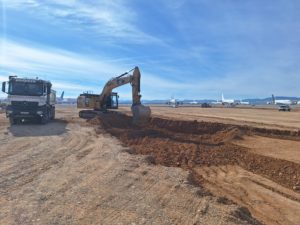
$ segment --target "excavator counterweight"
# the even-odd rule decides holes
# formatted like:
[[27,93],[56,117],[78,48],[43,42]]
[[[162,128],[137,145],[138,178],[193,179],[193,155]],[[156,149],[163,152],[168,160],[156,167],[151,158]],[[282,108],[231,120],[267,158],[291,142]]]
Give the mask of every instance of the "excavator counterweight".
[[[130,71],[118,76],[111,79],[106,83],[100,95],[85,93],[81,94],[77,99],[77,108],[84,108],[90,110],[83,110],[79,112],[79,116],[83,118],[91,118],[97,115],[97,114],[105,112],[109,109],[118,109],[118,96],[116,92],[112,92],[113,89],[126,84],[130,83],[132,87],[132,104],[131,109],[133,117],[133,123],[137,125],[143,124],[149,120],[151,113],[150,107],[145,106],[141,104],[140,85],[140,80],[141,76],[139,68],[135,67],[134,69]],[[129,73],[133,71],[132,75]]]

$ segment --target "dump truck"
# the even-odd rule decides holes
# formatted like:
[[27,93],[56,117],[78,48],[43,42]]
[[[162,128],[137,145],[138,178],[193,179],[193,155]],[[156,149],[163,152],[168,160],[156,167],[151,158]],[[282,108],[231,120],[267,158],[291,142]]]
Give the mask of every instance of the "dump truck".
[[55,119],[55,112],[56,92],[52,89],[52,85],[50,81],[43,80],[36,78],[37,79],[23,78],[19,78],[16,76],[9,76],[9,81],[2,83],[2,91],[8,94],[7,98],[8,102],[6,109],[6,116],[9,120],[11,125],[28,120],[38,120],[40,123],[45,124],[49,121]]
[[136,67],[131,70],[120,75],[112,78],[106,83],[100,95],[88,93],[84,93],[80,95],[77,99],[77,107],[81,109],[86,109],[79,112],[79,117],[84,118],[91,118],[95,116],[100,113],[104,113],[111,109],[118,109],[118,95],[116,92],[112,92],[113,89],[130,83],[132,87],[132,104],[131,109],[133,116],[133,123],[138,125],[142,124],[147,121],[150,117],[151,113],[150,107],[145,106],[141,104],[140,83],[141,74],[139,69],[140,68]]

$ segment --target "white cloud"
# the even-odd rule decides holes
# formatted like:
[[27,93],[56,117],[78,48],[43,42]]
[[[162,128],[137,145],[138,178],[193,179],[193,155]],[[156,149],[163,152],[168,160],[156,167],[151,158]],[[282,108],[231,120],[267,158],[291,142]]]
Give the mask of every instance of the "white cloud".
[[77,84],[70,82],[65,82],[53,80],[50,82],[52,82],[53,88],[63,90],[75,91],[79,92],[86,91],[91,89],[91,86]]
[[[238,66],[220,77],[203,78],[197,75],[187,76],[183,70],[181,75],[179,72],[174,76],[167,78],[163,72],[153,73],[148,67],[148,70],[141,68],[142,76],[142,90],[143,99],[167,98],[174,94],[176,98],[191,98],[195,99],[208,98],[219,98],[220,93],[224,92],[228,98],[241,96],[248,97],[255,96],[253,97],[267,96],[273,93],[277,95],[298,95],[297,91],[299,82],[299,66],[293,65],[295,60],[294,57],[284,57],[284,54],[290,55],[289,52],[278,51],[270,61],[251,61],[255,66],[244,67],[245,65]],[[40,78],[52,80],[55,88],[59,93],[64,89],[69,96],[75,97],[80,93],[84,91],[92,91],[95,93],[100,93],[106,81],[112,77],[126,71],[131,68],[127,65],[132,59],[111,59],[99,56],[95,57],[43,46],[22,44],[11,41],[6,41],[5,44],[6,53],[0,63],[0,81],[6,80],[8,75],[15,74],[31,77],[39,76]],[[131,92],[129,85],[128,87],[120,88],[120,95],[124,98],[130,98]],[[170,71],[174,70],[174,67],[169,67]],[[179,75],[181,77],[180,81],[176,79]],[[160,64],[154,69],[159,70]],[[164,67],[162,71],[167,71]]]
[[4,48],[5,53],[2,57],[0,64],[3,68],[22,71],[25,73],[35,71],[39,73],[56,74],[60,75],[61,74],[67,75],[67,77],[71,77],[78,78],[78,76],[87,75],[87,74],[92,78],[96,77],[100,80],[104,80],[114,74],[124,70],[122,67],[106,63],[107,59],[100,58],[96,59],[71,52],[66,51],[59,49],[50,48],[42,46],[29,46],[10,41],[5,41]]
[[[118,39],[119,40],[123,40],[127,42],[142,43],[154,42],[163,44],[162,41],[153,36],[145,33],[138,28],[135,23],[138,19],[133,9],[129,5],[127,1],[121,0],[117,0],[111,1],[107,0],[95,1],[71,0],[64,1],[54,0],[47,0],[42,3],[40,1],[32,0],[6,0],[6,6],[12,8],[22,10],[26,9],[28,12],[39,16],[43,19],[50,19],[47,21],[55,21],[61,23],[70,23],[74,25],[79,23],[84,25],[79,28],[85,30],[91,29],[94,32],[100,35]],[[77,25],[75,29],[79,29]],[[69,26],[70,28],[75,26]]]
[[[129,51],[117,52],[123,58],[110,59],[103,55],[97,53],[95,57],[37,45],[32,43],[22,44],[10,41],[5,44],[5,49],[1,49],[1,53],[5,53],[5,59],[0,61],[0,65],[6,70],[28,74],[32,73],[45,74],[53,80],[57,80],[58,86],[74,92],[78,89],[86,90],[90,87],[98,93],[107,79],[128,69],[138,61],[142,67],[142,93],[147,99],[168,97],[173,94],[183,98],[201,98],[218,97],[222,91],[229,98],[237,96],[267,96],[271,93],[278,95],[299,95],[300,69],[297,61],[299,57],[299,32],[297,18],[284,7],[286,3],[282,0],[282,7],[261,4],[260,10],[256,11],[259,1],[254,1],[248,4],[232,2],[220,2],[212,4],[209,0],[193,1],[180,0],[176,1],[166,0],[162,1],[167,8],[161,4],[153,3],[153,7],[165,12],[164,17],[169,23],[164,24],[157,18],[151,18],[151,24],[161,23],[158,28],[174,28],[175,32],[161,37],[165,40],[169,40],[173,45],[160,48],[156,45],[150,46],[144,42],[156,42],[161,44],[161,40],[154,38],[157,33],[153,32],[153,36],[145,33],[137,27],[138,22],[143,23],[142,19],[149,18],[139,18],[138,12],[132,9],[132,1],[118,0],[114,1],[106,0],[93,1],[89,0],[8,0],[4,2],[8,7],[28,13],[67,29],[81,29],[100,36],[101,44],[87,45],[88,49],[93,46],[98,51],[109,40],[123,47],[122,41],[144,44],[140,47],[131,49],[138,59],[126,58]],[[155,52],[155,56],[142,52],[143,48],[148,52]],[[131,93],[126,89],[125,93]]]
[[[30,44],[23,44],[7,40],[4,45],[5,53],[0,63],[0,71],[3,75],[0,79],[6,80],[8,75],[15,74],[22,76],[34,77],[38,76],[42,79],[47,79],[52,80],[54,88],[60,91],[65,90],[72,94],[73,97],[84,91],[92,91],[95,93],[100,93],[106,81],[112,77],[129,70],[127,65],[129,59],[111,59],[99,56],[90,56],[48,47]],[[142,69],[142,91],[149,90],[145,93],[149,93],[147,97],[150,99],[157,88],[165,92],[169,89],[177,89],[183,91],[186,89],[191,88],[193,84],[186,84],[162,78],[158,75],[155,75]],[[121,96],[130,97],[131,90],[123,87]],[[126,60],[126,63],[122,62]]]

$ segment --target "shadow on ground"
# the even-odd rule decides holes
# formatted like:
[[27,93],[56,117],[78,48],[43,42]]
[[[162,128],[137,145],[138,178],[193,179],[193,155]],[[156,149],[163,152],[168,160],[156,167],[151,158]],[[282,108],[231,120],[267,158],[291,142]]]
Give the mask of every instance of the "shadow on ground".
[[8,127],[8,130],[13,136],[18,137],[28,137],[47,136],[60,135],[69,131],[66,129],[67,121],[60,119],[55,119],[54,121],[48,122],[50,123],[44,125],[36,123],[29,123],[29,122],[22,124],[18,124]]

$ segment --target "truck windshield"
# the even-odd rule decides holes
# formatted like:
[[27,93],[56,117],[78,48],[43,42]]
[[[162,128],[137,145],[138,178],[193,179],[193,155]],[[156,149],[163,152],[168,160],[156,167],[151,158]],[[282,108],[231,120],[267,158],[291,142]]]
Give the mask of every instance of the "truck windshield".
[[24,95],[35,96],[39,96],[43,95],[43,84],[41,83],[35,83],[17,82],[9,82],[9,94],[14,95]]

